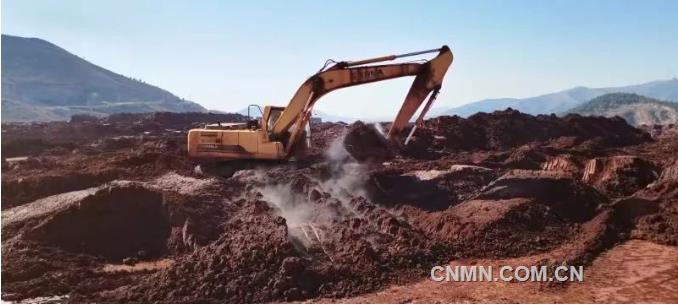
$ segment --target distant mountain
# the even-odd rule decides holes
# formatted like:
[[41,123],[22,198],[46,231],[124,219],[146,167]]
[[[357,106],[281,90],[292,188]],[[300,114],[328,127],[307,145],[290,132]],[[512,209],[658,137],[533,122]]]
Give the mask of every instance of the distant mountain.
[[610,117],[617,116],[624,118],[630,125],[653,125],[658,124],[662,125],[678,123],[678,103],[667,102],[635,94],[621,93],[610,93],[595,98],[568,111],[568,113],[576,113],[584,115],[593,115]]
[[72,114],[85,113],[100,115],[121,112],[149,112],[158,111],[181,112],[203,112],[207,110],[196,103],[184,100],[163,89],[115,73],[90,63],[47,41],[35,38],[26,38],[7,35],[2,35],[2,121],[37,121],[68,120]]
[[520,99],[512,98],[488,99],[471,103],[454,108],[444,110],[438,109],[430,115],[457,115],[466,117],[478,112],[491,112],[497,110],[502,110],[510,107],[525,113],[534,114],[540,114],[561,113],[586,102],[594,98],[605,94],[618,92],[623,93],[634,93],[657,99],[678,102],[678,79],[674,79],[668,80],[662,80],[636,85],[620,87],[596,88],[578,87],[558,92],[527,98]]
[[357,118],[356,118],[341,116],[334,115],[319,111],[315,110],[312,111],[312,116],[321,118],[323,122],[337,122],[352,123],[358,120]]

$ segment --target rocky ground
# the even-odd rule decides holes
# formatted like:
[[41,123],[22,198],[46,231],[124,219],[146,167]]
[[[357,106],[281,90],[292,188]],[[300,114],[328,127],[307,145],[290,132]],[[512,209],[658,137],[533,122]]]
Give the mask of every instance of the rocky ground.
[[[444,117],[427,120],[407,146],[397,149],[377,140],[381,130],[372,125],[323,123],[313,126],[313,145],[306,160],[261,164],[224,179],[185,155],[185,130],[208,122],[245,120],[239,115],[187,114],[116,115],[103,119],[80,117],[69,123],[2,124],[2,299],[8,301],[103,302],[233,302],[346,301],[372,302],[465,301],[512,302],[511,296],[526,296],[523,301],[570,302],[593,300],[580,297],[584,285],[575,283],[553,287],[505,284],[492,286],[492,294],[476,292],[482,286],[433,286],[427,278],[432,266],[454,261],[481,262],[519,261],[525,264],[584,265],[601,272],[586,283],[599,288],[610,287],[620,280],[601,275],[616,259],[628,269],[645,266],[639,255],[626,255],[639,247],[650,253],[670,253],[652,261],[674,263],[661,273],[676,274],[675,255],[678,243],[678,129],[672,126],[652,127],[653,136],[618,119],[580,117],[531,116],[508,110],[468,118]],[[674,289],[651,294],[662,287],[641,279],[626,285],[626,299],[607,299],[614,301],[676,302],[678,296]],[[427,290],[437,291],[438,300],[405,296],[417,290],[422,296]]]

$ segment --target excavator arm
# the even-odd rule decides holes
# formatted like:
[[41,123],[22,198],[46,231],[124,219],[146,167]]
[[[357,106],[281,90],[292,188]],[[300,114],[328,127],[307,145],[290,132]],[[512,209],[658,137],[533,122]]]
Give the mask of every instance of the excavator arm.
[[[340,62],[326,69],[323,69],[305,81],[296,92],[288,105],[273,125],[270,131],[272,139],[286,139],[287,144],[285,148],[286,155],[292,150],[310,117],[312,108],[317,100],[324,95],[337,89],[407,76],[415,76],[413,83],[388,133],[388,138],[392,140],[400,136],[402,130],[427,97],[430,97],[416,121],[419,125],[435,99],[440,88],[444,77],[453,60],[453,55],[449,47],[443,46],[442,48],[398,55],[393,55],[352,62]],[[407,63],[364,66],[373,63],[393,60],[404,57],[417,55],[438,52],[437,56],[430,60],[423,63]]]

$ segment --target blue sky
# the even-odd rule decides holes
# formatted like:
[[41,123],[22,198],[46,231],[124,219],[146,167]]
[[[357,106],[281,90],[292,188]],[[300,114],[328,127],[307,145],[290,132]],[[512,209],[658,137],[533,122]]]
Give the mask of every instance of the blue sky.
[[[456,56],[444,84],[436,107],[455,106],[485,98],[532,96],[577,86],[599,87],[625,85],[678,76],[678,1],[372,1],[58,1],[2,0],[2,33],[46,39],[96,64],[119,73],[146,81],[212,109],[237,110],[251,103],[286,105],[297,87],[329,58],[348,60],[434,48],[448,43]],[[317,105],[315,109],[337,115],[360,117],[394,117],[411,83],[411,77],[336,91],[326,96]]]

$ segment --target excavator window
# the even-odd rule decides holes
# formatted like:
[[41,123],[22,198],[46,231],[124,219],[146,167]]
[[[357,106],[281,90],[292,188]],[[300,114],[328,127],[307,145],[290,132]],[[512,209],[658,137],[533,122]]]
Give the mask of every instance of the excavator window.
[[271,129],[272,131],[273,125],[280,116],[282,113],[282,109],[271,109],[268,119],[267,124],[267,129],[270,133]]
[[249,104],[247,110],[247,114],[248,120],[255,118],[255,117],[251,115],[251,109],[254,108],[259,111],[259,116],[263,116],[263,111],[262,111],[260,106],[255,104]]

